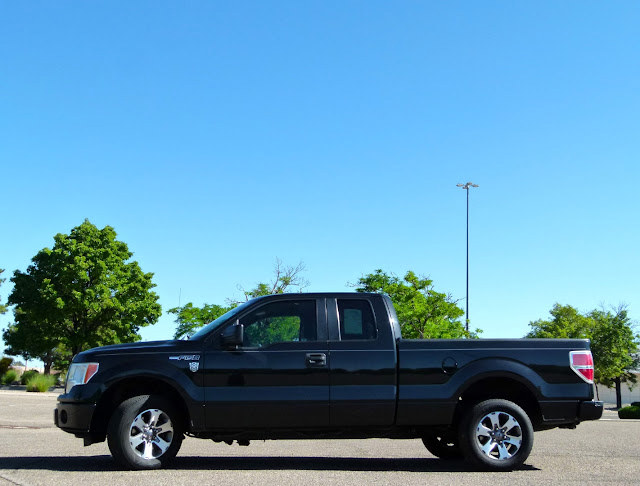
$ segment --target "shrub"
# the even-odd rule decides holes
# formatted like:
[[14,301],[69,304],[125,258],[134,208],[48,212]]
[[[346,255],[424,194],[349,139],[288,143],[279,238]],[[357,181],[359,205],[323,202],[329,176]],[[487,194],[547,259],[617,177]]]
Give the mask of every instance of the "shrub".
[[54,386],[64,386],[65,381],[66,377],[66,373],[61,372],[54,375]]
[[26,385],[28,381],[39,373],[37,370],[28,370],[23,373],[20,380],[22,385]]
[[27,391],[32,392],[45,392],[49,390],[53,386],[55,382],[55,377],[50,375],[39,374],[32,377],[27,383]]
[[632,406],[640,407],[640,402],[632,402],[631,405]]
[[[631,405],[618,410],[618,414],[620,419],[640,419],[640,406],[636,405]],[[637,401],[633,403],[638,403]]]
[[10,385],[17,381],[18,377],[18,373],[14,370],[10,369],[2,376],[2,384],[6,385]]
[[0,360],[0,377],[4,375],[6,373],[13,362],[13,358],[6,357],[2,357]]

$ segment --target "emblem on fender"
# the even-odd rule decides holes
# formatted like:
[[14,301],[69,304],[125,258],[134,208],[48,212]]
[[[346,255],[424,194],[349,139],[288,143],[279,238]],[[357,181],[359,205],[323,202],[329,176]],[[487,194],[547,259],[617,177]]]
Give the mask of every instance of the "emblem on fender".
[[179,360],[190,361],[199,361],[200,359],[200,355],[180,355],[178,356],[171,356],[170,355],[169,360],[174,360],[181,361]]
[[191,372],[197,372],[199,368],[199,362],[195,361],[197,362],[190,362],[189,364],[189,368]]

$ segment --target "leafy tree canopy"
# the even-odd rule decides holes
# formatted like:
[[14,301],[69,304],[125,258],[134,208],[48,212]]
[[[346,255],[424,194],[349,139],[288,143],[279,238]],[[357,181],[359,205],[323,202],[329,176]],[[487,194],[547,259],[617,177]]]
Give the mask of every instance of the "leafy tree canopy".
[[221,316],[233,307],[206,304],[202,307],[196,307],[190,302],[183,306],[169,309],[168,312],[176,315],[177,327],[173,337],[177,339],[194,334],[199,328]]
[[525,337],[530,338],[551,338],[582,339],[589,338],[593,324],[589,316],[580,314],[578,310],[569,305],[561,305],[556,303],[550,312],[552,318],[549,320],[539,320],[530,322],[529,325],[532,329]]
[[151,273],[143,273],[136,261],[130,261],[132,254],[125,243],[117,240],[115,230],[108,226],[100,230],[86,219],[81,225],[72,229],[70,234],[57,234],[54,238],[55,243],[52,249],[45,248],[36,254],[26,272],[15,271],[12,280],[14,288],[8,299],[9,304],[16,306],[14,312],[15,322],[2,335],[12,353],[49,360],[56,359],[63,362],[79,352],[92,347],[140,340],[139,328],[155,323],[162,313],[157,294],[151,290],[154,286]]
[[625,305],[612,310],[597,309],[583,315],[572,306],[555,304],[550,313],[552,318],[548,320],[538,320],[530,322],[531,331],[524,337],[531,338],[562,338],[591,339],[591,350],[594,358],[595,382],[610,386],[615,383],[619,402],[620,398],[620,382],[628,382],[632,387],[636,382],[636,375],[632,371],[640,366],[638,354],[638,348],[640,344],[640,337],[634,333],[634,326],[629,317]]
[[7,372],[9,368],[13,363],[13,358],[3,356],[0,360],[0,378]]
[[630,320],[627,309],[622,306],[614,311],[594,310],[589,315],[594,324],[590,336],[596,370],[596,379],[607,386],[617,384],[618,380],[634,385],[637,381],[636,375],[630,371],[640,368],[640,358],[637,353],[640,342],[640,336],[634,334],[633,325]]
[[[0,314],[4,314],[7,310],[7,306],[2,304],[2,301],[0,297]],[[0,278],[0,285],[2,285],[2,283],[7,279],[1,278]],[[4,271],[4,269],[0,269],[0,276]]]
[[[285,293],[295,291],[300,292],[309,285],[308,281],[301,275],[306,269],[305,265],[301,262],[294,266],[285,266],[280,259],[276,259],[276,263],[274,269],[274,277],[270,283],[259,283],[252,289],[247,291],[240,287],[240,289],[243,293],[246,301],[261,296]],[[240,301],[228,300],[229,304],[234,307],[240,304]]]
[[[173,337],[177,340],[193,334],[200,328],[239,305],[242,301],[227,299],[226,305],[206,304],[202,307],[196,307],[190,302],[183,306],[169,309],[169,313],[175,314],[177,327]],[[309,284],[302,276],[306,266],[301,262],[296,266],[285,266],[280,259],[276,259],[273,281],[267,283],[263,282],[258,283],[255,287],[249,290],[239,287],[246,301],[260,296],[290,292],[295,290],[300,291]]]
[[403,337],[421,339],[447,339],[468,337],[477,338],[481,330],[467,332],[463,323],[460,319],[465,313],[449,295],[435,291],[432,280],[423,277],[419,277],[412,271],[408,271],[402,279],[394,275],[390,275],[379,269],[373,273],[367,274],[359,279],[355,289],[359,292],[372,292],[385,294],[390,297],[395,307],[402,330]]

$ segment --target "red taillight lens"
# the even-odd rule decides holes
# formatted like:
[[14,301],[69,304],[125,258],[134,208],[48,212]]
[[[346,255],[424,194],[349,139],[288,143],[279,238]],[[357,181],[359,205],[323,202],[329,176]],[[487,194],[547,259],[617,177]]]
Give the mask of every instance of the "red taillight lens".
[[588,383],[593,383],[594,379],[594,367],[593,358],[591,352],[586,350],[581,351],[570,351],[570,365],[572,370]]
[[579,373],[585,378],[588,383],[593,383],[594,377],[594,370],[595,369],[592,368],[588,369],[578,369]]
[[592,356],[590,352],[583,352],[579,353],[575,352],[572,356],[572,364],[575,366],[593,366],[593,360]]

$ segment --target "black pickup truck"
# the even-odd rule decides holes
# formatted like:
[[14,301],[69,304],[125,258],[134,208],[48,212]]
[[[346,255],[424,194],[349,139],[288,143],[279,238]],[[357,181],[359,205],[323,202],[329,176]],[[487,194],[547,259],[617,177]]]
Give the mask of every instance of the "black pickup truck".
[[602,402],[593,401],[593,363],[588,340],[403,340],[392,301],[385,295],[358,293],[279,294],[254,299],[228,312],[185,341],[142,342],[96,348],[77,354],[69,370],[64,394],[60,395],[54,417],[56,426],[83,439],[85,446],[106,440],[114,458],[122,467],[134,469],[158,468],[175,457],[185,436],[246,445],[253,439],[420,438],[431,453],[442,458],[464,457],[484,470],[510,470],[522,464],[531,452],[534,431],[558,427],[573,428],[582,421],[601,418]]

